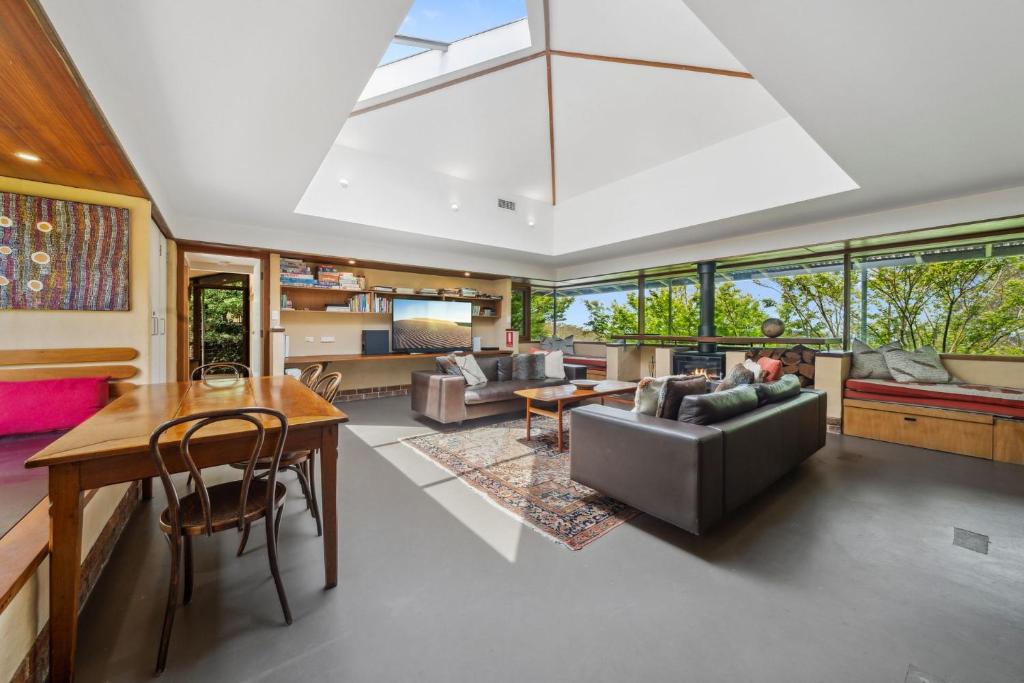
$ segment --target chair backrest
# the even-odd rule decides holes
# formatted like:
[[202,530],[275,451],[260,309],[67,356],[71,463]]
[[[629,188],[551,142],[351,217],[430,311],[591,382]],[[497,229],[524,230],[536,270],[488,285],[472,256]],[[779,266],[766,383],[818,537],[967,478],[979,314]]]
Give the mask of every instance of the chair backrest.
[[332,372],[320,377],[313,388],[313,391],[332,404],[337,395],[342,377],[341,372]]
[[[259,407],[242,408],[202,412],[173,419],[162,424],[155,429],[150,438],[150,452],[167,495],[169,519],[176,535],[181,533],[180,501],[168,470],[164,451],[177,451],[187,471],[191,473],[200,502],[208,535],[212,534],[212,518],[209,494],[200,470],[192,454],[191,448],[193,438],[203,429],[213,424],[230,421],[238,421],[250,424],[255,428],[255,439],[252,450],[246,457],[240,453],[237,462],[246,462],[243,477],[239,505],[239,524],[241,528],[249,492],[257,462],[262,457],[268,428],[258,416],[268,416],[277,422],[270,427],[278,429],[277,438],[270,454],[270,466],[267,476],[267,504],[271,518],[268,524],[273,522],[273,499],[277,473],[288,431],[288,421],[284,414],[274,409]],[[160,444],[160,440],[169,430],[190,424],[180,439],[180,446],[176,449]]]
[[305,385],[310,388],[314,387],[325,366],[320,363],[315,363],[303,368],[298,379]]
[[237,379],[243,377],[252,377],[252,370],[247,366],[241,363],[231,362],[216,362],[199,366],[192,371],[191,378],[193,380],[204,379],[211,375],[218,376],[216,375],[232,376]]

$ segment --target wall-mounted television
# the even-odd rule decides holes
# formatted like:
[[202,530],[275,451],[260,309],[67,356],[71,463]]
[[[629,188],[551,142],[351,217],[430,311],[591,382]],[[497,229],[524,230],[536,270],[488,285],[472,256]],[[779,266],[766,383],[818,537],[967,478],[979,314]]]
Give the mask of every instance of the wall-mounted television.
[[453,301],[395,298],[393,302],[392,321],[392,351],[397,352],[428,353],[472,349],[472,303],[464,301]]

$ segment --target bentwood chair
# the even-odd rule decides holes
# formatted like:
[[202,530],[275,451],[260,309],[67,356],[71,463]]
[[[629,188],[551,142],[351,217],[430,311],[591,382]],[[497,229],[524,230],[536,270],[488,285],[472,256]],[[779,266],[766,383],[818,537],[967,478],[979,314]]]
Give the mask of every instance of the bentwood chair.
[[315,363],[303,368],[298,379],[305,385],[310,388],[314,387],[318,379],[325,368],[324,364],[320,363]]
[[[296,474],[311,514],[315,522],[318,536],[322,536],[322,523],[315,483],[315,468],[317,451],[313,450],[284,453],[278,467],[278,471],[290,471]],[[342,377],[340,372],[335,372],[322,376],[312,390],[331,404],[335,400]],[[261,458],[255,468],[262,471],[257,477],[265,477],[272,465],[268,458]],[[248,539],[249,528],[246,524],[237,552],[239,556],[243,553]],[[243,468],[245,463],[234,463],[232,467]]]
[[[253,522],[264,519],[266,527],[268,561],[286,623],[292,624],[292,616],[278,566],[277,541],[282,510],[285,503],[287,488],[275,480],[288,430],[287,418],[279,411],[267,408],[252,407],[240,409],[210,411],[176,418],[160,425],[150,436],[150,452],[165,490],[168,506],[160,515],[159,524],[171,547],[171,570],[168,596],[157,659],[156,672],[161,673],[165,667],[170,637],[178,601],[179,584],[184,563],[184,606],[191,602],[194,579],[192,537],[234,529],[248,529]],[[207,487],[192,454],[192,442],[208,426],[230,421],[251,423],[255,430],[255,443],[245,463],[242,480]],[[168,472],[165,450],[175,450],[190,473],[196,487],[196,491],[180,498]],[[269,469],[265,476],[255,477],[255,470],[267,442],[268,430],[276,430],[276,439],[268,457]],[[160,448],[160,440],[167,431],[185,429],[179,449]]]
[[230,362],[215,362],[202,365],[194,369],[191,375],[191,380],[198,380],[207,378],[208,376],[221,377],[228,377],[239,378],[252,376],[252,372],[250,368],[242,363]]

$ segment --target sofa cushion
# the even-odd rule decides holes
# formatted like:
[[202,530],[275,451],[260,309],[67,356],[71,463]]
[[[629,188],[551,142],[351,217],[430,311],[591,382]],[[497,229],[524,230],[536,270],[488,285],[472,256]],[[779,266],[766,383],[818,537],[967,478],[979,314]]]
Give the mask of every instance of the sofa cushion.
[[537,388],[548,386],[556,386],[564,384],[564,380],[553,379],[531,380],[514,380],[499,382],[491,382],[466,388],[464,398],[466,404],[475,404],[488,403],[518,398],[513,393],[518,390]]
[[889,343],[875,349],[859,339],[855,338],[852,343],[853,356],[849,376],[858,379],[893,379],[889,370],[884,355],[887,350],[902,349],[902,345],[899,341]]
[[462,377],[462,373],[461,371],[454,361],[453,356],[448,355],[446,356],[441,356],[436,358],[436,369],[438,373],[443,374]]
[[684,397],[680,406],[678,417],[680,422],[702,425],[710,425],[758,408],[758,395],[752,386],[745,385],[734,388],[701,395],[689,395]]
[[715,389],[716,393],[732,389],[739,386],[753,384],[755,380],[755,376],[753,372],[747,368],[742,363],[738,363],[729,370],[726,376]]
[[782,401],[799,394],[801,390],[801,384],[799,378],[795,375],[789,374],[778,380],[771,382],[764,382],[753,385],[758,398],[758,405],[761,406]]
[[762,382],[769,382],[775,381],[781,378],[783,374],[783,366],[781,360],[767,357],[759,357],[756,362],[763,369]]
[[670,419],[677,419],[681,403],[684,396],[706,394],[708,390],[707,378],[703,376],[687,377],[680,379],[671,379],[665,382],[662,391],[662,396],[659,402],[658,417],[664,417]]
[[545,354],[517,354],[513,356],[513,380],[540,380],[546,378],[545,369]]
[[498,357],[494,356],[476,356],[476,361],[484,375],[488,381],[498,381]]
[[461,356],[455,356],[454,361],[461,371],[466,381],[467,385],[472,386],[486,383],[488,380],[472,354]]
[[566,375],[564,367],[564,353],[560,350],[554,350],[545,354],[545,377],[553,379],[565,379]]
[[641,379],[635,392],[633,412],[651,416],[659,415],[664,386],[668,381],[683,379],[687,375],[673,375],[660,377],[646,377]]
[[513,359],[511,355],[498,357],[496,365],[496,377],[497,381],[510,381],[513,377]]
[[757,362],[749,358],[748,358],[743,361],[743,366],[753,374],[753,383],[756,384],[764,381],[764,368]]
[[90,417],[106,404],[109,394],[108,377],[86,377],[12,382],[0,382],[0,436],[39,433],[73,428]]
[[912,352],[904,349],[889,349],[884,352],[884,359],[890,373],[895,381],[903,383],[912,382],[924,382],[949,383],[953,379],[943,364],[938,354],[932,346],[925,346]]

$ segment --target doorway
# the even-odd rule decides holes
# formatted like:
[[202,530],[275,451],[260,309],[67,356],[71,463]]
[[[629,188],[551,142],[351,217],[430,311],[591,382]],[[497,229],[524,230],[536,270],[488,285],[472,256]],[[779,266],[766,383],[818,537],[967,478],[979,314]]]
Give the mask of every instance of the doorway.
[[190,244],[179,246],[178,299],[178,381],[186,381],[196,367],[213,362],[237,362],[248,366],[254,376],[262,375],[269,336],[266,331],[267,282],[265,278],[267,262],[266,255],[205,245],[194,251]]
[[223,362],[240,363],[251,368],[250,355],[251,326],[248,303],[251,297],[249,275],[241,273],[212,273],[189,276],[189,318],[190,372],[200,365]]

